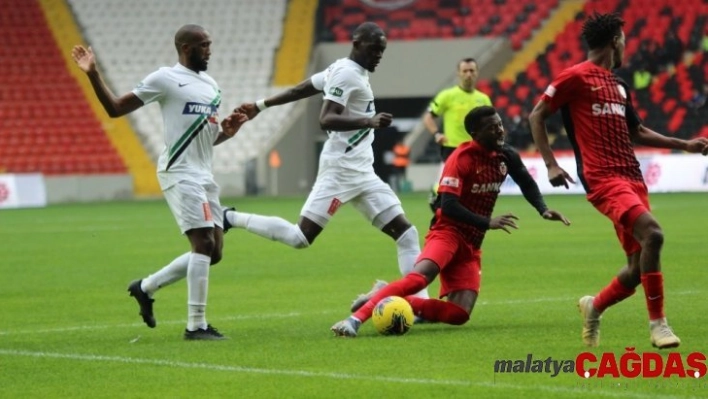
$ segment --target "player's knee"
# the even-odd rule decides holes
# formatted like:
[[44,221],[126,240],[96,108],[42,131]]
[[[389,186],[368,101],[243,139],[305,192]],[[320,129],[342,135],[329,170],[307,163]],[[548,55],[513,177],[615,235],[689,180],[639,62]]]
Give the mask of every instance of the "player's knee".
[[644,242],[644,246],[648,246],[652,248],[662,248],[664,240],[664,236],[663,232],[659,226],[651,226],[645,236]]
[[462,325],[466,323],[470,318],[470,312],[455,304],[451,304],[449,315],[449,324],[456,325]]
[[222,259],[223,255],[221,250],[214,250],[211,255],[211,260],[210,265],[212,266],[218,264]]
[[211,256],[215,250],[216,244],[213,235],[205,234],[192,240],[193,244],[193,248],[194,252],[207,255],[207,256]]

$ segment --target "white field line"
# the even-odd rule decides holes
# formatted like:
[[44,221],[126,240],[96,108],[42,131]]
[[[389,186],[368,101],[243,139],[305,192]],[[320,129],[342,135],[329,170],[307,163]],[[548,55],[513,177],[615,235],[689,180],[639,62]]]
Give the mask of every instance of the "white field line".
[[[123,324],[99,325],[82,325],[43,329],[19,330],[10,330],[0,331],[0,336],[23,334],[35,334],[58,333],[76,331],[87,331],[100,330],[114,328],[126,328],[143,327],[145,323],[127,323]],[[346,309],[342,311],[338,310],[329,310],[318,312],[304,312],[272,313],[248,315],[241,315],[222,317],[211,319],[215,321],[227,321],[261,319],[259,320],[297,317],[311,315],[323,315],[341,313],[344,317]],[[519,299],[499,301],[480,301],[478,306],[497,306],[540,303],[549,302],[571,302],[578,298],[570,297],[544,297],[540,298]],[[672,296],[690,296],[703,294],[703,291],[680,291],[669,294]],[[159,320],[160,325],[184,324],[185,320],[173,320],[163,321]]]
[[[116,363],[155,366],[186,369],[198,369],[245,374],[280,375],[298,377],[321,378],[343,380],[356,380],[408,384],[468,387],[477,387],[496,388],[504,390],[519,390],[526,391],[530,388],[541,391],[572,394],[583,393],[597,396],[627,398],[650,399],[657,398],[656,394],[651,395],[628,391],[627,389],[591,388],[573,388],[561,386],[541,385],[526,386],[522,385],[505,383],[467,381],[463,380],[448,380],[386,376],[365,375],[345,373],[327,372],[317,372],[301,370],[255,368],[251,367],[185,362],[157,359],[150,359],[116,356],[91,355],[71,353],[40,352],[16,350],[0,349],[0,356],[31,357],[49,359],[58,359],[89,362]],[[662,398],[673,399],[678,397],[661,394]]]

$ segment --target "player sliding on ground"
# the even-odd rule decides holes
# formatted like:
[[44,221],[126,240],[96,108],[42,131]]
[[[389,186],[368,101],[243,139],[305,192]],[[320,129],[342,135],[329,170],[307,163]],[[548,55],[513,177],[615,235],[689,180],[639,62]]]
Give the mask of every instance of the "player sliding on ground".
[[[355,337],[361,324],[369,319],[376,304],[383,298],[390,296],[404,297],[411,305],[416,315],[428,321],[460,325],[468,321],[477,299],[481,280],[481,245],[487,230],[501,229],[508,233],[517,227],[516,223],[517,217],[510,213],[491,217],[501,186],[508,173],[519,186],[526,200],[547,220],[560,221],[566,225],[571,224],[561,213],[548,209],[535,182],[526,169],[516,151],[504,144],[505,132],[500,118],[494,107],[480,106],[468,113],[463,124],[474,140],[460,145],[447,160],[439,184],[440,207],[436,212],[423,249],[412,272],[399,280],[387,285],[377,283],[371,292],[360,298],[368,300],[358,309],[353,309],[354,313],[346,319],[335,324],[331,329],[338,336]],[[440,274],[440,297],[448,300],[424,299],[410,295],[428,286]]]
[[[408,220],[394,191],[374,173],[372,144],[374,139],[373,129],[390,126],[393,116],[387,113],[376,113],[373,93],[369,83],[369,72],[374,72],[382,58],[387,42],[384,32],[375,23],[364,23],[354,30],[352,50],[349,57],[337,60],[326,70],[316,74],[291,89],[267,99],[243,105],[238,109],[252,119],[265,108],[284,104],[324,93],[324,101],[320,116],[320,125],[329,134],[320,157],[317,179],[301,211],[298,223],[293,224],[279,217],[258,215],[226,209],[224,213],[225,231],[232,227],[241,228],[258,235],[300,249],[310,247],[340,206],[349,202],[377,228],[396,241],[399,269],[404,275],[412,270],[415,261],[420,252],[418,231]],[[419,294],[427,299],[427,290]]]

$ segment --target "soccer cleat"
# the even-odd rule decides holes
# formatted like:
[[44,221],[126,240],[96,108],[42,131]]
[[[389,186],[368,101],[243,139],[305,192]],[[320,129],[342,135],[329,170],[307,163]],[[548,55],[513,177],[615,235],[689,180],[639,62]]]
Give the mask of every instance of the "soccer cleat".
[[674,333],[671,327],[667,323],[665,318],[654,322],[650,322],[650,339],[653,346],[659,349],[674,348],[679,346],[681,341]]
[[150,298],[141,288],[142,279],[136,280],[130,283],[128,290],[131,296],[135,298],[140,307],[140,315],[148,327],[152,328],[156,328],[156,321],[153,314],[153,307],[154,299]]
[[361,294],[355,299],[353,301],[350,309],[352,313],[355,312],[374,296],[374,295],[388,284],[386,281],[380,280],[376,280],[371,290],[365,294]]
[[206,329],[198,329],[194,331],[190,331],[185,329],[184,336],[184,340],[223,340],[228,339],[224,335],[218,332],[218,330],[210,325],[207,325]]
[[362,323],[350,317],[337,323],[330,328],[334,332],[335,336],[348,337],[356,337],[358,330]]
[[579,301],[578,306],[583,322],[582,338],[585,345],[591,347],[597,347],[599,344],[600,328],[600,320],[601,316],[594,307],[593,304],[594,297],[590,296],[584,296]]
[[223,232],[226,233],[233,227],[226,217],[228,211],[235,211],[235,207],[223,207],[222,211],[223,213]]

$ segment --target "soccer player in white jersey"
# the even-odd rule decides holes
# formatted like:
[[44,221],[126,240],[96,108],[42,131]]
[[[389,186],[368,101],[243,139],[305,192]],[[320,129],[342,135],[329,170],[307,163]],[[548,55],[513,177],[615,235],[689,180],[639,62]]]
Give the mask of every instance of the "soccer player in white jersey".
[[[399,269],[404,275],[411,271],[420,252],[418,231],[406,218],[400,202],[393,190],[374,173],[372,143],[374,139],[373,130],[391,125],[392,115],[387,113],[376,113],[373,94],[369,82],[369,72],[374,72],[381,60],[387,44],[385,34],[379,26],[369,21],[356,28],[353,34],[353,45],[349,57],[337,60],[326,69],[286,91],[256,102],[241,105],[238,110],[246,114],[251,119],[266,108],[284,104],[324,93],[324,101],[319,119],[321,127],[327,132],[328,138],[320,155],[318,177],[301,211],[298,223],[293,224],[279,217],[255,215],[229,209],[224,212],[225,231],[232,227],[243,228],[260,236],[275,240],[295,248],[306,248],[311,245],[341,205],[349,202],[376,227],[396,241]],[[371,293],[360,295],[352,305],[353,310],[359,308],[382,283],[377,282]],[[425,298],[429,297],[426,290],[418,294]]]
[[219,262],[222,256],[223,236],[222,208],[219,201],[219,188],[213,179],[212,168],[213,146],[233,136],[247,119],[245,114],[235,112],[221,122],[222,132],[219,131],[218,110],[221,100],[221,92],[216,82],[205,73],[210,55],[211,37],[205,29],[196,25],[185,25],[175,34],[175,44],[179,59],[173,67],[164,67],[150,74],[130,92],[117,98],[103,81],[96,67],[95,57],[90,47],[74,46],[72,56],[77,64],[87,75],[100,102],[111,117],[120,117],[152,102],[159,102],[163,116],[166,145],[158,161],[157,174],[162,191],[182,233],[186,235],[191,245],[191,251],[179,256],[166,266],[145,278],[131,283],[127,289],[140,305],[140,314],[148,327],[155,328],[156,322],[153,313],[153,296],[157,290],[186,277],[188,294],[188,319],[184,337],[188,340],[209,340],[224,339],[223,335],[207,323],[205,311],[207,301],[209,266]]

